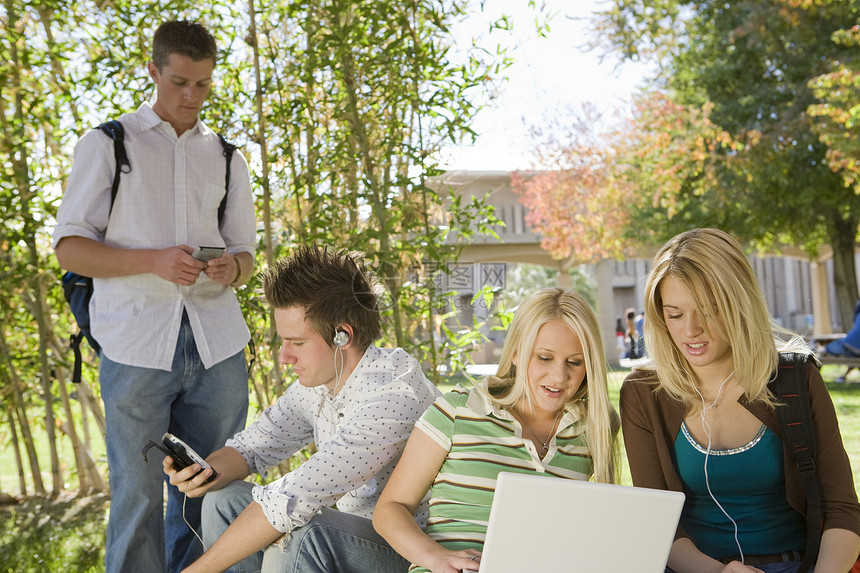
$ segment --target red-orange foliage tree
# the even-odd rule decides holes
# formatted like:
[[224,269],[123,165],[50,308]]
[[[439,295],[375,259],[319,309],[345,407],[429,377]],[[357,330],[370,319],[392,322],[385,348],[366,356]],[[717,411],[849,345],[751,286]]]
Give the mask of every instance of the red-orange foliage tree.
[[637,97],[633,104],[632,116],[611,130],[595,133],[596,118],[593,108],[587,107],[582,115],[567,123],[572,127],[561,135],[545,135],[542,128],[534,128],[537,141],[535,151],[540,169],[532,172],[517,172],[512,177],[512,188],[522,196],[521,201],[530,209],[526,219],[542,237],[542,246],[557,259],[569,258],[573,262],[589,262],[628,254],[636,247],[655,244],[691,226],[716,225],[730,228],[745,224],[744,217],[728,207],[738,204],[732,193],[718,184],[727,172],[724,168],[738,162],[737,150],[744,147],[710,120],[711,105],[687,106],[676,103],[663,93],[651,92]]
[[[538,166],[535,170],[527,172],[515,172],[511,178],[512,189],[521,195],[521,201],[529,210],[526,220],[542,238],[542,247],[558,260],[568,259],[571,264],[594,262],[600,259],[620,256],[626,247],[622,231],[628,223],[627,213],[618,194],[621,190],[607,185],[608,169],[612,154],[611,149],[603,145],[593,130],[597,118],[596,109],[586,105],[582,114],[564,123],[570,127],[559,133],[533,128],[533,135],[538,142],[535,148]],[[618,208],[606,208],[612,204]]]

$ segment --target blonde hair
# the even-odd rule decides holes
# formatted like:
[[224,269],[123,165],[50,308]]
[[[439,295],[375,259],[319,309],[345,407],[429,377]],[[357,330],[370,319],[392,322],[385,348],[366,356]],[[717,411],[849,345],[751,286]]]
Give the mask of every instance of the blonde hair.
[[734,379],[743,387],[747,401],[761,401],[773,406],[774,397],[767,387],[778,366],[778,350],[809,353],[799,336],[777,325],[769,313],[762,290],[750,264],[738,242],[728,234],[718,229],[703,228],[688,231],[675,236],[662,247],[655,257],[645,285],[645,332],[646,346],[661,387],[689,408],[695,407],[699,401],[695,380],[689,363],[673,342],[665,321],[660,289],[663,280],[668,277],[675,277],[688,289],[709,335],[712,329],[730,345],[735,375]]
[[[618,427],[618,416],[610,403],[608,394],[606,361],[599,326],[594,312],[582,296],[572,290],[561,288],[546,288],[531,294],[517,309],[502,349],[497,374],[486,377],[491,398],[499,407],[511,407],[523,398],[530,404],[526,365],[531,354],[541,325],[554,320],[562,320],[580,340],[583,350],[586,373],[583,383],[567,403],[567,408],[586,421],[586,439],[593,459],[595,481],[614,484],[617,480],[617,444],[615,438]],[[513,361],[516,356],[522,357],[522,368],[517,368]]]

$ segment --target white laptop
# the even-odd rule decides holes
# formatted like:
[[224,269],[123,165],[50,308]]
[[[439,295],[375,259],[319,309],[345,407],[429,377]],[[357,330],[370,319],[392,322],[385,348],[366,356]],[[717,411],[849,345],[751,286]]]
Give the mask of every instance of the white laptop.
[[536,475],[501,472],[499,476],[490,515],[486,541],[481,559],[480,573],[520,573],[536,571],[598,573],[663,573],[665,567],[685,498],[683,493],[563,479]]

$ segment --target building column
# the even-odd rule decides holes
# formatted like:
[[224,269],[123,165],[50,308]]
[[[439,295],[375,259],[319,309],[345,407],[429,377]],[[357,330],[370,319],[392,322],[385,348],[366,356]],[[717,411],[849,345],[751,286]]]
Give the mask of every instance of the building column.
[[613,285],[613,261],[609,259],[601,259],[596,266],[596,295],[597,315],[603,339],[603,343],[607,361],[610,367],[617,367],[619,363],[616,341],[614,308]]
[[830,317],[830,312],[829,289],[826,262],[810,261],[810,271],[813,314],[814,320],[813,331],[814,335],[828,334],[832,333],[832,329]]

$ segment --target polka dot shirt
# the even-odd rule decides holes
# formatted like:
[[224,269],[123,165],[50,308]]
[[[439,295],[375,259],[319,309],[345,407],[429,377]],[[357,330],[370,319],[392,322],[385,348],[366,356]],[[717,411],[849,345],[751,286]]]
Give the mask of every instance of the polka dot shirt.
[[[250,426],[227,441],[226,445],[235,449],[244,457],[251,471],[266,475],[267,469],[279,463],[310,443],[316,443],[317,452],[298,468],[270,484],[254,487],[253,499],[261,505],[268,520],[276,530],[287,533],[307,523],[320,508],[335,505],[342,511],[371,518],[375,505],[399,458],[416,421],[441,393],[425,377],[419,363],[402,349],[382,349],[371,345],[335,397],[331,399],[324,387],[307,388],[297,384],[290,385],[283,396]],[[426,505],[422,505],[416,517],[422,526],[426,520]]]

